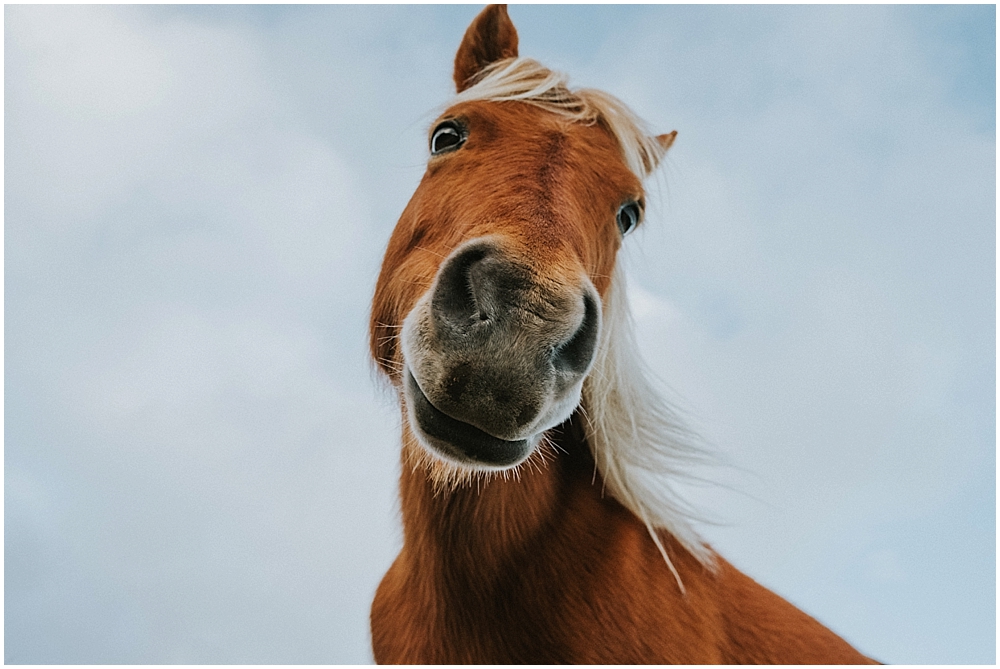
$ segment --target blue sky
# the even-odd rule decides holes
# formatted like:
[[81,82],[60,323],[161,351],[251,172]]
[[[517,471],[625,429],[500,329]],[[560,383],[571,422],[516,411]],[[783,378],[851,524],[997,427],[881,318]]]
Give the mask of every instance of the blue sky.
[[[395,498],[399,419],[393,397],[372,380],[365,349],[366,312],[384,243],[423,171],[426,127],[451,94],[451,62],[476,6],[93,7],[9,6],[5,13],[5,661],[55,663],[368,662],[367,613],[372,593],[401,542]],[[885,663],[994,663],[995,652],[995,7],[513,6],[523,54],[568,72],[576,85],[604,88],[626,101],[658,131],[680,131],[656,183],[649,224],[630,238],[626,256],[643,354],[726,465],[710,473],[721,485],[691,490],[691,499],[718,522],[702,532],[726,558]]]

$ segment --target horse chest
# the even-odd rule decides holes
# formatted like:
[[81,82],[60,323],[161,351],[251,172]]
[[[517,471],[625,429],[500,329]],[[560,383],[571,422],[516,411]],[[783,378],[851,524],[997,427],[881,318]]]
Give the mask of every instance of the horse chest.
[[720,640],[713,635],[717,627],[705,612],[711,609],[697,603],[701,598],[695,586],[694,601],[682,596],[655,549],[641,527],[622,527],[605,534],[606,544],[601,551],[574,552],[566,549],[565,540],[577,538],[557,530],[538,551],[488,580],[471,581],[427,568],[419,569],[402,555],[381,583],[372,611],[373,644],[378,662],[463,663],[636,663],[651,662],[702,663],[722,660]]

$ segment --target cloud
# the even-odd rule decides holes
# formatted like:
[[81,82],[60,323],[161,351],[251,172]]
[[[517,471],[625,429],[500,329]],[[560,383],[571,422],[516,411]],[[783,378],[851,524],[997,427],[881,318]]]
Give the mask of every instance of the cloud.
[[[7,199],[8,343],[8,386],[15,396],[7,437],[8,599],[16,613],[7,620],[7,660],[56,662],[357,661],[367,657],[367,603],[397,539],[392,528],[395,422],[373,394],[364,357],[364,317],[369,287],[360,279],[376,261],[379,245],[354,172],[322,136],[302,130],[267,75],[264,39],[242,25],[214,25],[126,8],[23,8],[12,13],[8,160],[20,168],[9,175]],[[376,538],[362,540],[372,521],[382,529]],[[55,643],[38,629],[62,629]]]

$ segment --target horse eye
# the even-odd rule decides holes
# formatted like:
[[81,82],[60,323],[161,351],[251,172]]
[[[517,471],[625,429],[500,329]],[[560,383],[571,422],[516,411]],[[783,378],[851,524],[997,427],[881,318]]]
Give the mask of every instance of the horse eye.
[[445,152],[456,149],[465,141],[465,137],[461,127],[454,121],[444,121],[435,128],[431,136],[430,148],[432,155],[438,155]]
[[623,205],[619,210],[617,216],[617,224],[620,231],[623,236],[627,234],[639,223],[640,217],[639,205],[635,202],[630,202]]

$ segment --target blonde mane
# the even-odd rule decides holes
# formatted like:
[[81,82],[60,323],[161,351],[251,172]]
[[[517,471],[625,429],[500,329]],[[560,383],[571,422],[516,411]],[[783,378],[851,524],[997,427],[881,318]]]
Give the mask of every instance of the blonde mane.
[[626,163],[630,170],[642,179],[655,169],[665,150],[637,116],[618,99],[602,91],[594,89],[571,90],[568,86],[568,78],[565,74],[551,70],[531,58],[509,58],[490,64],[478,74],[473,85],[453,98],[449,105],[475,100],[494,101],[520,101],[535,105],[562,116],[573,122],[586,124],[603,123],[619,143]]
[[[609,493],[644,522],[656,545],[680,584],[680,579],[665,550],[658,529],[665,529],[706,566],[714,565],[714,554],[699,536],[691,523],[699,519],[671,484],[689,478],[691,465],[706,462],[706,454],[653,384],[652,377],[639,354],[625,286],[625,274],[618,261],[604,303],[604,320],[595,365],[584,383],[582,407],[588,422],[587,440]],[[472,86],[457,95],[450,104],[475,100],[492,101],[519,101],[536,105],[579,123],[604,125],[618,142],[627,166],[642,180],[656,168],[665,150],[637,116],[615,97],[594,89],[571,90],[565,75],[551,70],[528,58],[510,58],[492,64],[480,73]]]

